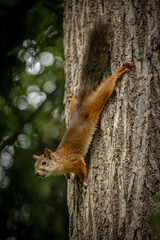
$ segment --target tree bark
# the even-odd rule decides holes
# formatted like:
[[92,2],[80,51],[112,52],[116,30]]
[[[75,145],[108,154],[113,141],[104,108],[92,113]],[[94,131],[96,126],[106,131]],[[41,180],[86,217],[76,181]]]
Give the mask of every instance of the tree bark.
[[145,217],[154,211],[157,211],[158,207],[154,202],[153,195],[160,191],[160,147],[159,143],[160,137],[160,109],[159,105],[160,91],[160,84],[159,80],[160,68],[160,0],[137,0],[133,1],[129,0],[122,1],[96,0],[65,0],[64,5],[64,41],[65,61],[66,93],[65,97],[67,124],[69,120],[68,111],[68,94],[71,92],[78,92],[82,64],[84,52],[86,48],[87,40],[90,27],[94,25],[100,15],[108,22],[111,30],[110,61],[110,73],[115,72],[124,62],[133,61],[135,67],[126,74],[118,82],[115,90],[105,107],[101,115],[98,127],[86,158],[88,173],[87,181],[88,187],[85,195],[81,189],[81,185],[78,178],[74,177],[68,184],[68,201],[70,228],[70,239],[76,240],[91,239],[91,240],[102,239],[110,240],[117,239],[130,240],[134,239],[138,240],[159,239],[158,233],[152,231],[145,223]]

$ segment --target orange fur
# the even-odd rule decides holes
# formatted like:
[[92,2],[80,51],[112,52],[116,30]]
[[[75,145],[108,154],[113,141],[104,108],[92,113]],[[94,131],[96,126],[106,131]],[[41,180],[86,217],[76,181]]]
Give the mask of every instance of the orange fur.
[[[83,102],[79,102],[78,98],[76,96],[72,95],[69,109],[71,117],[71,121],[69,126],[64,135],[58,148],[56,152],[52,152],[48,149],[45,149],[44,154],[39,157],[35,155],[36,162],[35,164],[36,174],[40,176],[45,177],[52,174],[65,174],[68,178],[70,172],[74,173],[78,175],[85,188],[87,175],[86,165],[83,158],[87,151],[91,142],[100,114],[105,104],[115,88],[116,80],[131,67],[133,66],[133,63],[124,63],[122,67],[115,73],[105,80],[101,82],[97,89],[88,95],[83,98]],[[44,163],[45,160],[48,163]]]

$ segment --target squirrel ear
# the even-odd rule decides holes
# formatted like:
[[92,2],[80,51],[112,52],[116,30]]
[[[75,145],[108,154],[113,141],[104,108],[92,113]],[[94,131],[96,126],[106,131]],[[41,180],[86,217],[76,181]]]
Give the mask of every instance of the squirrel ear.
[[39,158],[39,156],[35,155],[33,155],[33,158],[36,160],[40,159]]
[[51,155],[52,151],[48,148],[45,148],[44,153],[45,158],[46,157]]

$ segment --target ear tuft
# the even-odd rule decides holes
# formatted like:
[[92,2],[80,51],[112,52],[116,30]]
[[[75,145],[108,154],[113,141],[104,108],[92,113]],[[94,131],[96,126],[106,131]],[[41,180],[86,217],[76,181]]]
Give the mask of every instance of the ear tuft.
[[45,148],[44,152],[44,156],[47,157],[48,156],[49,157],[50,156],[52,152],[49,148]]
[[39,156],[35,155],[33,155],[33,158],[36,160],[40,159],[39,158]]

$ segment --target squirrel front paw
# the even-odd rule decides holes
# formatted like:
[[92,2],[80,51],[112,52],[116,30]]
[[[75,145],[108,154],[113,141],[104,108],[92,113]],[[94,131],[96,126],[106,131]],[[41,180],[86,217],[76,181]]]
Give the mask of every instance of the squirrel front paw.
[[122,65],[127,68],[131,68],[133,66],[133,62],[127,62]]

